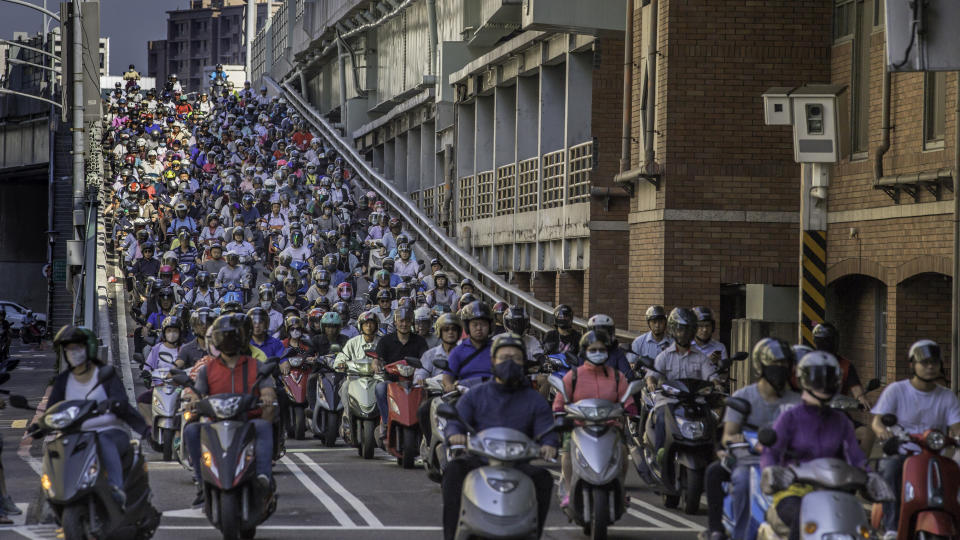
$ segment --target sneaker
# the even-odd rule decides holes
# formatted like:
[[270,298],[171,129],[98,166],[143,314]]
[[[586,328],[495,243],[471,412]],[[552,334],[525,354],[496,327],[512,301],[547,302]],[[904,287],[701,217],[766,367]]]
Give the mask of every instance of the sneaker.
[[126,496],[122,489],[114,486],[111,489],[111,496],[120,508],[122,510],[125,508]]
[[256,481],[260,488],[265,491],[269,490],[270,486],[270,481],[269,477],[265,474],[260,474],[256,476]]
[[196,483],[196,494],[195,498],[191,504],[192,507],[198,507],[203,505],[205,501],[204,498],[204,491],[202,483]]
[[10,515],[19,515],[23,513],[16,505],[12,499],[12,497],[8,495],[8,496],[0,498],[0,508],[5,514]]
[[699,533],[698,538],[700,540],[728,540],[726,533],[722,531],[714,531],[706,530]]
[[5,515],[0,514],[0,525],[10,525],[14,523],[14,521],[7,516]]
[[881,539],[884,540],[897,540],[897,531],[887,531],[882,535]]

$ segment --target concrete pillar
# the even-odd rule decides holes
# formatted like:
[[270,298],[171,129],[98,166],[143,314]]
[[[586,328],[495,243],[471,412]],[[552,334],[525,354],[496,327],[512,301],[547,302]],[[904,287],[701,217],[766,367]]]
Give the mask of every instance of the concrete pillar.
[[539,117],[539,151],[540,155],[560,149],[564,146],[565,92],[565,68],[562,64],[557,66],[545,65],[540,68],[539,102],[540,106]]
[[433,122],[425,122],[420,129],[420,189],[426,189],[434,186],[438,184],[436,172],[437,165],[435,123]]
[[515,85],[510,87],[497,87],[494,96],[495,101],[494,126],[494,167],[498,168],[516,161],[516,120],[517,90]]
[[410,193],[424,189],[421,174],[421,127],[416,127],[409,130],[406,135],[407,146],[406,150],[406,166],[407,192]]
[[540,79],[538,75],[524,77],[518,77],[516,87],[517,91],[516,98],[516,118],[515,122],[516,132],[516,148],[517,162],[537,156],[538,147],[538,128]]
[[393,179],[394,183],[398,190],[403,192],[407,192],[407,133],[401,133],[395,139],[395,161]]
[[494,165],[493,147],[494,139],[494,100],[493,96],[478,96],[476,100],[476,135],[475,144],[476,146],[475,157],[476,168],[477,172],[482,172],[492,170]]
[[458,120],[456,128],[457,132],[456,157],[456,177],[459,178],[466,176],[473,175],[475,170],[474,165],[475,143],[476,136],[475,125],[476,112],[473,104],[466,105],[457,105],[457,114]]
[[383,176],[388,179],[393,179],[395,176],[395,156],[396,144],[395,146],[396,139],[390,139],[384,144],[383,165]]

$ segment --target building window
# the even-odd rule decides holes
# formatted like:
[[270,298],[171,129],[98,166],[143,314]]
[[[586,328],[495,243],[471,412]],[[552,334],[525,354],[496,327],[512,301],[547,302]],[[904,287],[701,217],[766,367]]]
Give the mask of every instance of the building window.
[[923,143],[924,149],[934,149],[943,148],[945,132],[946,102],[946,72],[926,72],[924,76],[924,136]]
[[835,4],[833,22],[833,38],[836,41],[852,37],[854,33],[855,21],[855,0],[837,0]]
[[873,0],[874,5],[873,18],[873,27],[881,27],[885,25],[885,19],[884,4],[883,0]]
[[854,40],[852,53],[853,57],[851,79],[852,84],[851,103],[851,159],[865,158],[868,151],[869,137],[870,78],[871,50],[870,36],[872,32],[874,0],[857,0],[852,3],[853,7]]

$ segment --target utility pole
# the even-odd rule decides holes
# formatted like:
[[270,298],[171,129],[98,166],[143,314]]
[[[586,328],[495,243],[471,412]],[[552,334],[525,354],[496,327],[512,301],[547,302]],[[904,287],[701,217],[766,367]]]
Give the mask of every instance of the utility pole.
[[245,45],[246,59],[245,64],[246,80],[251,82],[251,86],[254,83],[252,69],[253,43],[255,38],[257,11],[257,4],[256,0],[247,0],[246,13],[246,32],[245,37],[246,41]]

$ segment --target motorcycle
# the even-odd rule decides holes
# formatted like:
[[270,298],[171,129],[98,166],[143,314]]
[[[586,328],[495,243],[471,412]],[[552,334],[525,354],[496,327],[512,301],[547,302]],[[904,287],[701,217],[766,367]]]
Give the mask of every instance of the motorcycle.
[[0,326],[0,361],[6,361],[9,357],[9,350],[12,339],[11,336],[12,330],[7,330],[4,326]]
[[626,510],[627,502],[621,471],[626,457],[621,449],[621,430],[617,427],[624,415],[623,406],[633,394],[640,391],[644,383],[638,380],[632,381],[618,403],[600,399],[585,399],[570,404],[562,378],[552,374],[548,379],[549,385],[566,399],[565,412],[560,429],[571,432],[569,453],[577,458],[572,460],[572,475],[570,479],[570,503],[564,512],[593,539],[606,539],[607,527],[617,521]]
[[[247,412],[260,406],[257,395],[228,393],[209,396],[195,402],[198,415],[212,419],[201,426],[202,462],[194,465],[201,467],[204,495],[203,511],[211,523],[220,530],[224,539],[253,538],[257,527],[272,515],[276,508],[277,499],[275,483],[266,489],[261,488],[255,480],[255,429],[247,420]],[[258,377],[250,387],[257,387],[263,379],[272,375],[276,369],[276,361],[272,359],[260,366]],[[185,372],[177,370],[173,376],[174,382],[182,386],[192,386],[193,382]]]
[[306,429],[306,411],[308,404],[307,396],[311,374],[313,370],[313,360],[300,356],[291,356],[286,359],[290,368],[289,374],[281,376],[282,386],[286,397],[283,418],[287,436],[299,440],[304,440]]
[[470,453],[487,459],[489,463],[470,472],[465,479],[461,496],[461,509],[455,536],[456,540],[466,540],[470,538],[535,538],[538,530],[538,510],[535,487],[530,477],[515,468],[515,464],[526,463],[538,457],[540,446],[523,433],[510,428],[500,427],[489,428],[478,432],[460,418],[454,406],[444,402],[437,408],[437,414],[447,420],[457,420],[464,424],[468,432],[466,450]]
[[[720,420],[713,409],[718,408],[725,396],[715,391],[712,382],[695,379],[682,379],[677,381],[663,380],[658,400],[644,388],[643,395],[643,404],[646,421],[643,430],[631,430],[630,444],[633,461],[641,478],[659,491],[667,508],[675,508],[683,501],[683,511],[690,515],[698,511],[703,490],[705,469],[714,458],[714,437]],[[656,410],[659,406],[663,408],[664,436],[662,461],[657,458],[659,449],[654,447],[656,428]],[[645,358],[640,358],[647,370],[656,372],[654,366]]]
[[[865,510],[856,494],[871,502],[883,502],[893,500],[893,492],[879,474],[865,471],[837,458],[818,458],[799,465],[766,467],[762,472],[761,485],[763,492],[769,496],[788,488],[795,483],[813,486],[814,490],[802,497],[799,521],[802,527],[801,536],[802,540],[823,540],[841,538],[873,538]],[[780,519],[775,506],[771,506],[766,513],[766,521],[760,525],[757,535],[758,540],[785,540],[791,531]],[[767,447],[773,446],[778,438],[776,432],[768,427],[760,430],[758,437],[760,443]]]
[[387,386],[387,397],[389,409],[384,449],[397,458],[398,465],[405,469],[413,468],[415,459],[419,454],[419,447],[422,436],[417,413],[419,406],[425,395],[424,387],[413,384],[413,378],[416,368],[422,367],[419,358],[409,357],[385,366],[386,378],[390,381]]
[[[425,432],[420,445],[420,456],[429,479],[437,483],[441,481],[443,471],[448,461],[447,450],[444,444],[444,436],[445,420],[436,415],[436,410],[439,405],[444,402],[443,398],[444,394],[442,383],[442,374],[427,378],[424,382],[426,394],[426,398],[429,402],[429,431],[423,426],[420,428]],[[440,359],[434,361],[434,365],[445,369],[446,360]],[[440,362],[443,362],[443,366],[439,366]]]
[[44,324],[30,317],[24,319],[20,334],[21,339],[24,344],[36,343],[40,343],[46,331]]
[[[112,488],[105,475],[101,462],[98,432],[80,430],[85,421],[113,411],[119,405],[114,402],[85,399],[59,402],[46,410],[38,425],[32,426],[29,433],[36,439],[54,432],[54,438],[46,444],[43,453],[41,484],[48,502],[62,528],[65,540],[75,540],[91,538],[144,539],[151,538],[160,522],[161,515],[151,504],[152,495],[142,450],[138,440],[130,440],[130,450],[122,457],[125,482],[126,505],[122,508],[112,496]],[[99,369],[97,386],[117,375],[110,365]],[[11,396],[13,406],[23,406],[26,400],[21,398],[16,400]]]
[[338,436],[344,406],[340,398],[340,389],[346,375],[332,368],[332,363],[340,347],[335,345],[331,350],[329,355],[319,358],[314,364],[317,370],[312,376],[316,381],[315,395],[311,411],[311,428],[315,437],[321,438],[326,447],[333,447]]
[[158,383],[154,384],[152,391],[152,415],[153,419],[152,426],[154,439],[162,445],[163,461],[172,461],[174,457],[174,443],[180,432],[180,424],[181,416],[179,412],[180,408],[181,388],[169,379],[169,370],[157,369],[152,374],[152,379],[161,379]]
[[380,418],[376,399],[375,388],[379,378],[375,375],[373,360],[378,357],[374,351],[367,351],[365,361],[357,362],[351,361],[346,363],[346,380],[348,401],[344,421],[341,425],[341,435],[346,443],[358,449],[358,454],[365,459],[372,459],[376,445],[374,432]]
[[[960,447],[960,438],[952,438],[937,430],[928,430],[921,434],[909,434],[899,424],[895,414],[884,414],[880,420],[894,435],[883,445],[884,454],[896,455],[903,446],[910,453],[903,465],[898,538],[933,539],[937,538],[954,539],[960,537],[960,466],[953,460],[943,455],[943,449],[950,447]],[[882,523],[883,511],[882,504],[874,504],[871,523],[878,529]]]
[[[749,535],[743,540],[755,540],[756,532],[765,519],[765,514],[772,502],[772,498],[764,494],[760,488],[761,477],[759,443],[756,426],[746,423],[742,423],[744,442],[731,443],[726,446],[727,456],[722,464],[731,474],[735,467],[749,467],[749,524],[745,527]],[[733,482],[725,482],[722,521],[728,536],[733,537],[739,516],[737,510],[733,505]],[[744,418],[748,418],[752,408],[748,401],[738,398],[731,397],[726,400],[727,407],[736,411]]]

